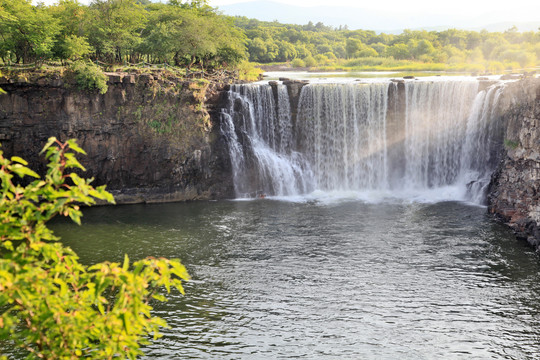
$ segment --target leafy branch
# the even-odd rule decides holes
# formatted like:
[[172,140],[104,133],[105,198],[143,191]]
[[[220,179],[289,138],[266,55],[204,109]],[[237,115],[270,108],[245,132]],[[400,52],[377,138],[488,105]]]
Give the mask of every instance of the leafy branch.
[[[169,292],[174,288],[183,293],[182,280],[188,280],[189,276],[185,268],[179,261],[160,258],[147,258],[131,263],[126,254],[123,264],[107,262],[86,266],[78,262],[78,256],[69,248],[61,244],[45,223],[57,215],[69,217],[79,225],[82,216],[80,205],[93,205],[97,199],[114,203],[114,198],[102,186],[95,188],[90,185],[92,179],[84,179],[72,171],[77,169],[85,171],[74,155],[85,153],[73,139],[63,143],[51,137],[43,149],[48,162],[48,170],[43,179],[28,167],[26,160],[15,156],[8,160],[0,150],[0,178],[1,182],[0,215],[0,339],[9,340],[16,346],[27,351],[29,359],[77,359],[81,357],[96,359],[135,358],[141,354],[140,346],[151,333],[155,339],[160,336],[159,328],[166,325],[165,320],[151,315],[151,300],[166,301],[157,291],[163,287]],[[29,185],[21,186],[19,180],[26,177],[35,178]]]

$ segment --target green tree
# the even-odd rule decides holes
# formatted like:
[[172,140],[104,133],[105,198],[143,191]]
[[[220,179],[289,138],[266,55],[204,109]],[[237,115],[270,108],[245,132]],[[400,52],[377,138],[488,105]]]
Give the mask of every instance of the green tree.
[[299,55],[298,54],[294,46],[290,43],[286,41],[280,41],[278,45],[278,55],[277,60],[280,61],[288,61],[293,59],[297,57]]
[[120,63],[126,60],[134,61],[133,57],[134,51],[141,41],[141,34],[146,22],[146,13],[141,5],[137,4],[135,0],[93,0],[86,14],[86,27],[85,32],[87,35],[88,41],[95,50],[98,57],[110,62],[115,62]]
[[316,62],[315,58],[310,55],[303,59],[305,66],[309,67],[313,67],[317,65],[317,60]]
[[387,56],[390,56],[398,60],[406,59],[410,58],[409,48],[408,48],[406,44],[400,43],[387,47],[386,52]]
[[200,9],[176,5],[155,4],[149,8],[149,21],[143,33],[144,41],[142,45],[143,53],[157,57],[170,56],[175,64],[191,66],[197,63],[203,65],[213,65],[226,63],[233,65],[238,63],[244,59],[246,53],[244,35],[237,28],[233,26],[228,18],[218,16],[212,11],[201,11]]
[[[185,268],[176,260],[149,258],[131,263],[126,255],[123,264],[106,262],[88,266],[79,263],[77,255],[69,248],[62,245],[45,223],[57,215],[69,217],[80,225],[81,211],[78,204],[92,205],[98,199],[113,202],[112,194],[107,193],[104,186],[93,188],[88,180],[80,177],[73,170],[85,170],[75,158],[75,153],[84,153],[73,140],[62,143],[51,137],[43,149],[48,160],[48,171],[43,179],[27,167],[24,160],[15,156],[8,160],[0,150],[0,176],[2,191],[0,199],[0,306],[0,339],[7,340],[26,351],[29,359],[102,359],[125,358],[134,359],[141,354],[140,345],[146,343],[147,336],[159,337],[159,327],[167,325],[164,320],[151,316],[150,299],[165,300],[160,289],[164,287],[168,292],[172,286],[183,293],[181,281],[189,278]],[[23,178],[36,178],[26,186],[19,185]]]
[[27,63],[46,59],[51,57],[55,38],[60,30],[60,26],[58,20],[52,17],[50,13],[42,6],[32,6],[31,0],[0,0],[0,7],[3,11],[0,14],[0,37],[3,43],[0,48],[0,56],[10,59],[13,54],[15,57],[15,62],[22,62]]
[[69,59],[74,60],[84,57],[95,51],[89,44],[83,32],[84,19],[87,7],[80,4],[78,0],[60,0],[58,3],[48,8],[49,13],[60,23],[60,30],[57,35],[53,49],[55,56],[63,60]]
[[361,40],[353,38],[348,38],[346,44],[346,53],[348,58],[350,58],[355,57],[357,52],[363,47]]
[[63,39],[59,46],[59,56],[63,59],[77,60],[84,57],[93,52],[93,48],[89,45],[85,38],[80,37],[75,35],[70,35]]

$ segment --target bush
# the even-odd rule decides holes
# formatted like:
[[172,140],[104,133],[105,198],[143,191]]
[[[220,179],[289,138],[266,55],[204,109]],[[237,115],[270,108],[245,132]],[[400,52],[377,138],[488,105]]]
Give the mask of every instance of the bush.
[[253,63],[246,61],[242,61],[237,67],[239,76],[239,80],[250,81],[254,81],[259,80],[263,72],[260,68],[257,68]]
[[[87,180],[70,171],[74,169],[85,170],[75,158],[75,153],[84,153],[72,139],[63,144],[51,137],[43,150],[48,160],[48,171],[43,179],[27,167],[27,162],[17,156],[7,159],[0,150],[0,177],[2,189],[0,200],[0,255],[0,339],[25,350],[29,359],[90,359],[135,358],[142,353],[139,348],[150,334],[155,338],[159,337],[159,327],[167,324],[160,318],[151,316],[150,299],[166,300],[158,291],[164,286],[168,292],[172,286],[183,293],[181,279],[188,280],[186,269],[176,260],[150,258],[134,262],[131,267],[126,255],[123,264],[106,262],[90,266],[79,264],[77,255],[69,248],[63,246],[45,223],[57,215],[69,217],[78,225],[82,214],[78,204],[92,205],[98,199],[113,202],[112,194],[107,193],[104,186],[93,188]],[[16,182],[17,178],[36,178],[29,185],[22,186]]]
[[504,64],[502,62],[496,61],[489,61],[487,64],[487,69],[485,69],[489,72],[495,73],[502,72],[505,68]]
[[317,65],[317,61],[310,55],[303,59],[305,66],[309,67],[313,67]]
[[305,67],[306,65],[304,61],[301,59],[297,58],[293,60],[292,59],[291,66],[295,68]]
[[100,94],[106,93],[108,89],[107,82],[107,76],[103,72],[100,67],[92,63],[84,61],[76,61],[71,65],[70,70],[74,74],[75,80],[79,89],[84,90],[89,90],[91,91],[98,90]]
[[314,57],[318,65],[324,65],[328,63],[328,59],[325,55],[319,54],[318,54]]

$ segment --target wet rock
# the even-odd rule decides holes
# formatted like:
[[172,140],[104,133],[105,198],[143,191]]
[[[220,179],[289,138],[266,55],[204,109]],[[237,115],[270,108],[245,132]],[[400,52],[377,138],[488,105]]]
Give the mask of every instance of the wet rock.
[[521,75],[515,74],[505,74],[500,77],[500,80],[519,80],[521,77]]
[[504,155],[502,160],[492,177],[488,193],[488,210],[512,228],[517,236],[526,240],[540,251],[540,99],[537,95],[540,88],[540,79],[528,78],[518,82],[507,84],[500,102],[500,111],[503,115],[501,120],[506,124],[503,149]]

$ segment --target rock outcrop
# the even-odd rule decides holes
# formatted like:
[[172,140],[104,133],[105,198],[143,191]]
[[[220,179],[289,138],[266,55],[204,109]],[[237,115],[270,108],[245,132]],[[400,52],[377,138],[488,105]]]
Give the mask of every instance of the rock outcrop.
[[488,194],[488,208],[490,213],[494,214],[511,227],[518,237],[526,239],[531,245],[540,251],[540,78],[530,78],[507,84],[502,97],[499,110],[506,128],[502,161],[497,170],[493,175]]
[[207,97],[212,97],[213,101],[219,101],[219,90],[203,80],[184,81],[158,73],[134,74],[110,73],[107,91],[104,95],[77,89],[58,75],[23,81],[0,79],[0,86],[8,93],[0,96],[0,140],[6,156],[17,155],[27,159],[32,167],[42,173],[46,170],[44,160],[36,156],[50,135],[63,140],[74,137],[89,155],[80,159],[87,170],[83,175],[95,178],[94,185],[106,184],[119,203],[154,202],[223,198],[231,197],[233,193],[228,156],[219,136],[219,127],[206,106]]

